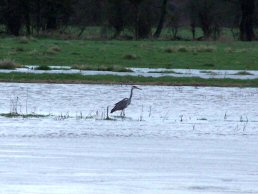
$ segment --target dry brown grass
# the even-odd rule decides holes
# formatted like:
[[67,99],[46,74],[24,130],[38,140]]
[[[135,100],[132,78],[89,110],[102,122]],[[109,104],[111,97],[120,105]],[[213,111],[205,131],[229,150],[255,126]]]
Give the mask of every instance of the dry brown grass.
[[20,64],[16,64],[14,61],[7,59],[2,59],[4,60],[0,60],[0,69],[14,69],[23,67],[24,66]]
[[19,39],[19,43],[24,44],[28,44],[30,41],[30,39],[25,36],[24,36]]
[[194,53],[203,52],[212,52],[216,51],[216,47],[212,46],[204,45],[194,46],[190,46],[178,45],[180,46],[176,46],[165,48],[164,50],[165,52],[170,53],[183,52],[181,53],[190,52]]
[[136,54],[127,54],[123,56],[123,59],[130,60],[135,60],[139,58]]
[[61,49],[59,46],[55,45],[52,45],[54,46],[50,46],[45,53],[50,55],[54,55],[61,51]]

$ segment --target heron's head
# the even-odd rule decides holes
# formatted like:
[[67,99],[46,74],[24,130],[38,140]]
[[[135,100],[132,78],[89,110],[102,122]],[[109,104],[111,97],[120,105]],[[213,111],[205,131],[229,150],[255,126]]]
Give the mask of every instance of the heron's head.
[[132,89],[137,89],[142,90],[142,89],[136,86],[132,86]]

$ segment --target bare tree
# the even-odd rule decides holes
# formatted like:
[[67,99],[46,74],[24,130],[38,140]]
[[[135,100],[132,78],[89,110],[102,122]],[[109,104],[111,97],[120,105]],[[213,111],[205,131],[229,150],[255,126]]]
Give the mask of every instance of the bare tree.
[[240,0],[242,15],[241,14],[240,31],[240,40],[245,41],[251,41],[255,39],[254,28],[253,30],[253,25],[255,6],[255,1],[253,0]]
[[167,12],[167,6],[168,0],[164,0],[162,1],[160,17],[158,25],[156,31],[155,30],[154,36],[155,38],[159,38],[162,31],[165,20],[165,19]]
[[135,30],[135,39],[138,39],[139,37],[139,29],[140,13],[140,4],[145,0],[129,0],[132,4],[134,8],[134,13],[135,17],[134,17],[135,19],[134,24],[135,22],[134,26],[135,26],[134,32]]
[[20,7],[20,1],[16,0],[7,0],[6,3],[6,8],[4,11],[4,16],[6,23],[8,33],[12,34],[13,35],[17,36],[20,34],[20,30],[22,26],[22,22],[21,17],[22,19],[22,13]]
[[127,5],[125,1],[117,0],[109,0],[108,13],[107,11],[109,25],[115,29],[115,32],[113,38],[117,38],[121,33],[124,30],[125,26],[126,14],[126,9]]

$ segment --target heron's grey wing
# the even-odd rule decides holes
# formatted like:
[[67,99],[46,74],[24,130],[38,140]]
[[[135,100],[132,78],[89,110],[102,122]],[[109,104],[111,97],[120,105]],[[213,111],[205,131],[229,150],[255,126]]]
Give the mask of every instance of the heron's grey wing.
[[115,107],[111,110],[111,114],[112,113],[118,110],[122,110],[126,108],[128,103],[127,100],[128,102],[128,98],[124,98],[124,99],[115,104]]
[[127,102],[128,98],[124,98],[124,99],[116,103],[115,105],[122,104],[126,102]]

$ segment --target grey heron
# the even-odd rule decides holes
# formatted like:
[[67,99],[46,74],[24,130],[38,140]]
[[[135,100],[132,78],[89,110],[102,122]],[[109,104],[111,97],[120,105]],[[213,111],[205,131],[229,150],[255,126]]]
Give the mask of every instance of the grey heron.
[[129,105],[130,105],[133,93],[134,88],[135,89],[137,89],[142,90],[136,86],[132,86],[130,96],[129,98],[125,98],[122,100],[116,103],[114,107],[111,111],[111,113],[116,112],[114,111],[119,111],[119,110],[121,111],[121,115],[123,114],[124,117],[125,115],[124,111],[128,106]]

